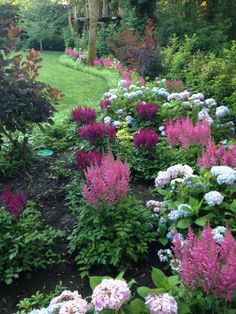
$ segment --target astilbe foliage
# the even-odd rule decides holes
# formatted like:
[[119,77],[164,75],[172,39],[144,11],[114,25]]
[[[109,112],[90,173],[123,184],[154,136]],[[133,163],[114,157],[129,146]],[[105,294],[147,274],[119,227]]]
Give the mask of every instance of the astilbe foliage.
[[158,141],[158,136],[155,129],[141,129],[141,130],[137,132],[134,136],[134,145],[136,149],[144,148],[151,149],[152,149],[157,145]]
[[211,130],[209,125],[206,120],[200,122],[198,121],[195,126],[192,122],[189,117],[182,117],[177,119],[177,121],[170,120],[166,123],[165,127],[165,131],[167,138],[168,143],[172,146],[181,145],[184,149],[188,149],[191,144],[198,144],[202,146],[206,146],[211,138]]
[[207,224],[199,238],[196,238],[191,229],[189,229],[187,239],[185,243],[181,243],[181,241],[177,235],[174,236],[173,247],[174,255],[180,265],[180,277],[185,286],[188,291],[199,288],[204,290],[205,294],[216,296],[218,299],[231,300],[236,288],[236,242],[229,231],[219,245],[215,240],[214,241],[212,230],[209,224]]
[[99,152],[95,150],[94,150],[87,152],[80,150],[79,149],[76,153],[76,160],[78,169],[83,172],[84,171],[89,167],[92,165],[100,165],[102,160],[102,154]]
[[88,124],[83,127],[79,128],[78,132],[80,137],[85,140],[89,141],[90,143],[94,143],[97,141],[102,140],[108,138],[106,139],[112,140],[112,141],[116,139],[116,136],[115,127],[110,125],[106,125],[103,123],[97,123],[91,124],[92,123]]
[[11,192],[8,188],[4,188],[4,190],[0,198],[0,202],[14,218],[19,218],[20,215],[27,205],[27,200],[25,196],[21,193],[17,191],[15,191]]
[[108,204],[113,205],[117,200],[125,198],[128,191],[129,185],[131,178],[131,173],[129,167],[127,163],[123,163],[120,159],[115,159],[113,155],[110,153],[103,157],[102,161],[100,165],[97,164],[88,168],[85,173],[86,181],[82,191],[83,198],[87,203],[92,205],[95,207],[99,207],[100,204],[104,202],[108,202]]
[[213,166],[221,165],[225,166],[236,167],[236,145],[234,145],[230,148],[227,149],[223,144],[218,148],[214,142],[215,141],[210,141],[208,144],[201,157],[198,158],[198,165],[199,167],[203,167],[207,169],[209,169]]
[[77,124],[81,125],[95,122],[97,117],[96,112],[96,110],[91,108],[78,106],[72,112],[72,118]]
[[155,116],[158,110],[158,108],[156,104],[154,103],[150,103],[140,102],[142,103],[138,103],[136,107],[136,110],[138,114],[141,119],[146,118],[151,118]]

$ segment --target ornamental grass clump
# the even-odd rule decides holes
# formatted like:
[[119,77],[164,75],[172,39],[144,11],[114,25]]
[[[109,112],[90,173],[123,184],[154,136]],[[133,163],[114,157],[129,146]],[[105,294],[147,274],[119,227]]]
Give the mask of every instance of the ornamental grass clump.
[[145,148],[150,150],[156,147],[156,146],[158,142],[158,136],[155,129],[141,129],[141,130],[137,132],[134,136],[134,146],[136,149]]
[[90,151],[88,152],[80,150],[77,150],[76,155],[76,160],[78,169],[82,172],[84,172],[86,169],[92,165],[100,165],[102,160],[102,154],[99,152],[95,150]]
[[125,198],[128,191],[129,185],[131,178],[131,173],[129,167],[127,163],[123,163],[120,159],[115,159],[113,155],[110,153],[103,157],[100,165],[97,164],[90,167],[85,173],[86,181],[82,191],[83,198],[87,203],[92,205],[95,207],[99,207],[100,204],[106,202],[110,205],[113,205],[117,200]]
[[158,110],[158,108],[156,104],[154,103],[150,103],[140,102],[142,103],[138,103],[136,107],[136,110],[139,116],[139,118],[143,119],[146,118],[153,118],[156,114]]
[[236,242],[233,238],[230,232],[227,232],[220,244],[216,242],[210,225],[206,225],[202,233],[198,239],[194,234],[191,229],[189,229],[187,239],[183,244],[175,234],[172,248],[174,253],[175,260],[180,266],[180,277],[188,292],[198,289],[203,290],[206,295],[215,297],[220,300],[231,301],[236,289]]
[[95,144],[97,141],[101,141],[105,139],[107,139],[111,141],[114,141],[116,138],[116,134],[115,127],[110,125],[106,125],[103,123],[89,123],[83,127],[79,128],[78,132],[81,139],[89,141],[91,144]]
[[198,121],[195,126],[193,124],[189,117],[180,117],[175,123],[173,120],[169,120],[165,126],[165,131],[167,138],[168,143],[172,146],[181,145],[184,149],[188,150],[191,144],[205,146],[207,145],[211,138],[211,130],[206,120],[200,122]]
[[21,193],[17,191],[14,191],[12,192],[5,188],[1,197],[0,198],[0,202],[14,218],[18,218],[26,207],[27,205],[27,200],[25,196]]
[[91,108],[78,106],[72,112],[72,118],[78,125],[82,125],[90,123],[94,123],[95,122],[97,117],[96,112],[96,110]]

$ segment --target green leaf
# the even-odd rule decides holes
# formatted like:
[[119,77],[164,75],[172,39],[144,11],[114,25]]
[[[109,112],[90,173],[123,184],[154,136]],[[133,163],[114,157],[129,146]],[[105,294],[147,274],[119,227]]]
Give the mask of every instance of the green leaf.
[[116,279],[122,280],[125,273],[125,271],[122,271],[124,272],[120,272],[117,276]]
[[89,277],[89,281],[91,289],[94,290],[96,286],[100,284],[101,283],[103,279],[112,279],[112,277],[106,276],[102,277],[104,276],[91,276],[93,277]]
[[134,299],[131,303],[124,308],[126,309],[125,313],[130,314],[141,314],[145,312],[146,311],[146,307],[144,302],[140,299],[136,299],[135,300]]
[[156,287],[161,288],[167,288],[169,285],[167,278],[164,273],[160,270],[158,269],[153,267],[151,275],[153,282],[154,283]]
[[142,286],[144,287],[139,287],[137,290],[137,292],[140,296],[144,298],[147,297],[150,292],[150,288],[146,287]]
[[183,302],[179,303],[178,304],[178,314],[187,314],[191,313],[190,310],[189,306],[185,303],[181,303]]
[[191,227],[192,220],[189,218],[183,218],[179,220],[177,224],[177,227],[181,229],[187,229],[190,225]]
[[174,275],[169,277],[168,276],[168,280],[169,284],[175,286],[179,284],[180,283],[180,279],[178,275]]
[[214,214],[210,214],[203,216],[198,218],[198,219],[195,220],[195,224],[196,224],[200,226],[204,226],[209,220],[215,216]]

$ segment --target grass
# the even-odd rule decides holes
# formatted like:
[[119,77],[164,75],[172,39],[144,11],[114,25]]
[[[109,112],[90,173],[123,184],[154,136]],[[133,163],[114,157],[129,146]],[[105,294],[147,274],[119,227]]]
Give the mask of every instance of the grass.
[[107,81],[101,76],[94,75],[91,73],[86,73],[86,71],[81,71],[70,68],[59,64],[59,60],[63,53],[61,52],[43,52],[42,56],[43,60],[42,65],[43,66],[40,70],[39,80],[40,80],[49,84],[53,87],[57,88],[63,92],[65,95],[59,106],[58,104],[57,109],[60,112],[69,111],[77,105],[87,105],[93,107],[98,106],[98,103],[103,94],[108,88]]

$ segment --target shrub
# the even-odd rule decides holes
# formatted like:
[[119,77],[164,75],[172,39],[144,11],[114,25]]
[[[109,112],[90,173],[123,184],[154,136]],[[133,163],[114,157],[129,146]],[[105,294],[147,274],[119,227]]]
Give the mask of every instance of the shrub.
[[53,250],[52,247],[58,237],[62,235],[62,233],[53,229],[52,227],[44,226],[41,220],[41,214],[32,208],[29,203],[29,206],[19,214],[17,220],[9,211],[4,208],[0,208],[0,252],[1,256],[0,263],[0,272],[1,280],[9,284],[13,281],[13,279],[18,277],[21,272],[26,271],[30,271],[35,268],[46,268],[47,265],[54,263],[57,255]]
[[10,214],[15,218],[17,219],[25,208],[26,208],[27,204],[27,200],[25,196],[17,191],[12,192],[5,188],[1,197],[0,198],[0,203],[2,203]]

